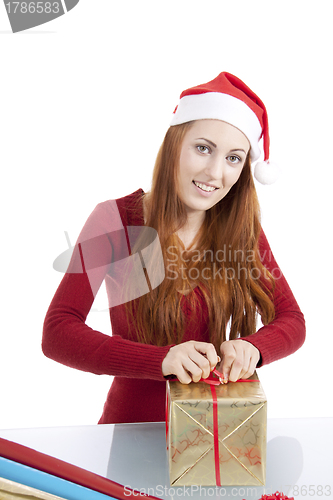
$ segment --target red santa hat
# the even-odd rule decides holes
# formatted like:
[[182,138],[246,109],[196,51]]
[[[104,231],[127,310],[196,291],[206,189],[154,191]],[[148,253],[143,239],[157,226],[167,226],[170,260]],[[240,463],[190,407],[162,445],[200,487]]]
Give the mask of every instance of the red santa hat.
[[269,161],[269,133],[267,112],[263,103],[256,94],[237,77],[227,72],[222,72],[212,81],[183,91],[180,97],[180,101],[174,112],[170,126],[172,126],[195,120],[206,119],[218,119],[234,126],[244,133],[251,145],[250,154],[252,162],[257,161],[260,155],[259,142],[263,138],[264,161],[256,163],[254,171],[255,178],[262,184],[272,184],[278,177],[278,167]]

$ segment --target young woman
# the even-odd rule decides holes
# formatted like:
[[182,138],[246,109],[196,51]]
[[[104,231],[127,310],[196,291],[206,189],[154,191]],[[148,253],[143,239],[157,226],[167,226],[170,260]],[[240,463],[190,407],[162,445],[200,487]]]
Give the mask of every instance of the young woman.
[[[263,103],[241,80],[228,73],[222,73],[212,81],[184,91],[156,160],[151,191],[145,194],[141,189],[125,197],[99,204],[88,219],[80,235],[69,267],[53,299],[46,316],[43,335],[43,350],[46,356],[73,368],[114,377],[99,423],[164,421],[166,377],[173,376],[186,384],[207,378],[216,365],[225,383],[251,376],[256,368],[290,354],[301,346],[305,337],[304,318],[290,289],[276,262],[260,225],[258,202],[251,170],[251,162],[260,158],[259,141],[263,137],[265,161],[256,165],[255,175],[260,182],[269,183],[275,169],[269,161],[269,140],[267,114]],[[91,329],[85,322],[97,291],[104,279],[109,297],[112,337]],[[155,229],[159,238],[151,238],[150,253],[132,237],[134,229]],[[264,325],[257,330],[257,313]]]

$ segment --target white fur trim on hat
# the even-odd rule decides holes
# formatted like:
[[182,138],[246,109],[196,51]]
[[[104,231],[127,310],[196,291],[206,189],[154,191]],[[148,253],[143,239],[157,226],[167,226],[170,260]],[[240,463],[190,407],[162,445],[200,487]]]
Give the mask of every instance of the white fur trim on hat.
[[262,129],[257,115],[250,109],[250,107],[241,100],[228,94],[224,94],[219,92],[207,92],[207,93],[187,95],[181,98],[170,124],[172,126],[195,120],[204,119],[218,119],[226,122],[234,126],[244,133],[251,145],[250,155],[252,161],[258,160],[260,154],[260,150],[258,144],[262,133]]

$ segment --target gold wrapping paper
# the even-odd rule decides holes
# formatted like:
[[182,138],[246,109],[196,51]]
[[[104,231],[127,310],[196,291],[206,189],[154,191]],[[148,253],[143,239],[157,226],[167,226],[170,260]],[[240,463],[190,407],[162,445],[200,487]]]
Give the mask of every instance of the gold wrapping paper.
[[3,500],[64,500],[63,498],[35,489],[25,485],[21,484],[2,478],[0,478],[0,499]]
[[[218,446],[219,452],[218,467],[222,486],[241,485],[264,485],[266,470],[266,449],[267,401],[260,382],[231,382],[223,385],[215,386],[217,400],[218,422]],[[181,486],[196,485],[209,486],[217,484],[216,477],[213,414],[213,399],[210,385],[204,382],[194,383],[184,385],[177,381],[167,381],[167,446],[170,480],[171,486]],[[252,378],[257,379],[256,373]]]

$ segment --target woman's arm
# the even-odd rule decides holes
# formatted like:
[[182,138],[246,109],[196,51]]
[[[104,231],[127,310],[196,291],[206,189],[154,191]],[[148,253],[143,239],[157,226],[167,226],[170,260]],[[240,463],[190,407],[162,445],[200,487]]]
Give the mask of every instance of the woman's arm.
[[259,246],[260,253],[263,265],[271,272],[275,279],[275,287],[273,299],[275,310],[275,319],[250,336],[231,341],[224,342],[221,346],[222,363],[219,369],[232,381],[242,378],[249,377],[256,367],[262,366],[292,354],[301,347],[305,340],[305,320],[293,294],[275,259],[263,231],[261,231]]
[[275,317],[273,321],[259,329],[255,334],[243,339],[259,349],[261,356],[258,366],[262,366],[287,356],[293,353],[301,347],[305,340],[305,322],[304,317],[294,296],[274,257],[263,230],[260,235],[259,248],[263,264],[271,273],[275,279],[275,287],[273,299],[275,310]]
[[[123,338],[114,331],[112,336],[104,334],[89,327],[85,322],[97,292],[114,258],[115,248],[124,243],[123,239],[119,244],[119,238],[123,238],[123,227],[117,207],[115,202],[105,202],[97,206],[87,221],[79,237],[67,272],[61,282],[50,305],[44,321],[42,348],[45,355],[54,360],[73,368],[98,374],[117,375],[126,377],[147,378],[158,380],[165,380],[161,368],[162,362],[171,346],[159,347],[151,345],[142,344]],[[127,318],[118,314],[117,317],[125,322]],[[125,248],[123,258],[127,252]]]

